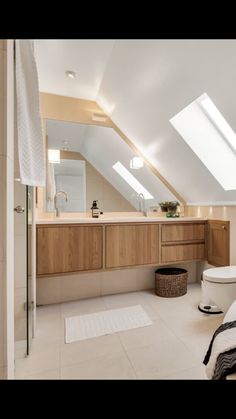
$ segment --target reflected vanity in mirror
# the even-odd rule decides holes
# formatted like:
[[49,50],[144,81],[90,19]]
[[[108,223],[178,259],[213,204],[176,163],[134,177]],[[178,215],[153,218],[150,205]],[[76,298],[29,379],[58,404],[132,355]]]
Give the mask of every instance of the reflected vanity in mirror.
[[91,207],[94,200],[98,200],[98,207],[101,212],[119,212],[154,211],[158,208],[158,204],[161,200],[173,198],[171,194],[149,168],[139,162],[136,169],[134,165],[136,155],[126,142],[122,139],[114,129],[110,127],[52,120],[46,119],[47,147],[47,180],[45,201],[45,208],[47,212],[53,212],[57,207],[59,212],[91,212]]

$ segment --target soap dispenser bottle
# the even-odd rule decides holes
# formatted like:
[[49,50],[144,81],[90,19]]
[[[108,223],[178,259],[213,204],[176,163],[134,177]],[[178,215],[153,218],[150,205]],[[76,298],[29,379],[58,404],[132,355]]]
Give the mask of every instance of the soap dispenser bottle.
[[94,200],[91,208],[92,212],[92,217],[95,218],[99,218],[99,212],[100,214],[99,209],[97,206],[97,202],[99,201],[95,200]]

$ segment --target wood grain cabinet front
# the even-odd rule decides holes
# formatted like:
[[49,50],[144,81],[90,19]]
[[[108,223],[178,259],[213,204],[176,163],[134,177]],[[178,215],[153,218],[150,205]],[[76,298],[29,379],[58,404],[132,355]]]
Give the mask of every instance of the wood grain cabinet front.
[[158,264],[159,260],[159,224],[149,224],[144,225],[127,225],[105,226],[105,249],[106,253],[105,268],[112,268],[128,266],[134,266],[150,264]]
[[69,226],[65,225],[58,225],[50,226],[38,226],[37,231],[37,274],[40,275],[92,270],[97,270],[102,268],[102,226],[79,226],[73,225]]
[[195,223],[183,224],[177,223],[179,224],[173,224],[165,225],[167,224],[162,225],[161,230],[161,234],[162,242],[184,241],[205,240],[205,223]]
[[200,260],[204,260],[205,258],[205,245],[204,243],[200,244],[193,243],[189,244],[187,243],[185,244],[178,244],[173,245],[163,246],[162,247],[161,259],[163,263],[177,262],[182,261]]
[[205,244],[206,240],[206,222],[198,223],[179,223],[165,224],[161,225],[161,263],[168,263],[184,261],[204,260],[206,257],[206,248]]
[[94,271],[139,266],[168,264],[201,260],[208,260],[208,263],[218,266],[229,265],[229,235],[230,223],[222,220],[207,220],[209,221],[158,223],[141,223],[81,225],[75,224],[71,225],[55,224],[51,225],[45,224],[37,226],[37,275],[65,274],[71,272]]
[[207,258],[209,264],[216,266],[226,266],[230,264],[230,225],[229,221],[217,220],[208,220],[207,227],[208,235],[207,233],[208,243],[208,247],[207,245],[208,253]]

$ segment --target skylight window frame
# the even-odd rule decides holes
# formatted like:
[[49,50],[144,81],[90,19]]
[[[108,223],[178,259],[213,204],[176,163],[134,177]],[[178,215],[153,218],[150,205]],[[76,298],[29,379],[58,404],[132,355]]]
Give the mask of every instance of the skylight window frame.
[[[206,93],[203,93],[196,101],[200,107],[203,112],[224,139],[235,155],[236,153],[236,135],[235,133],[229,124],[211,99]],[[209,104],[210,104],[210,108],[203,103],[207,100],[208,105]],[[227,132],[228,130],[228,134],[227,136]]]
[[[225,191],[236,191],[236,147],[234,144],[236,141],[235,133],[208,95],[205,93],[186,106],[169,120],[172,125],[181,136],[185,142],[192,150],[198,158],[205,166],[211,174]],[[205,106],[204,99],[208,99],[209,106]],[[230,133],[229,138],[227,137],[227,133]],[[215,115],[220,118],[215,118]]]
[[150,200],[155,198],[150,194],[150,193],[136,178],[132,173],[131,174],[127,168],[119,161],[118,161],[111,167],[123,178],[121,179],[125,180],[128,185],[138,194],[142,193],[144,197],[145,200]]

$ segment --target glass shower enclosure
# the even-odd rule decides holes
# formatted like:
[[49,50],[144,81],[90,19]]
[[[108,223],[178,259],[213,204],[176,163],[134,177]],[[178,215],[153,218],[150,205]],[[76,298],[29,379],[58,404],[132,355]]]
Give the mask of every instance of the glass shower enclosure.
[[26,244],[27,248],[26,255],[26,279],[27,283],[26,290],[26,319],[27,341],[27,355],[29,355],[33,334],[33,320],[34,300],[33,296],[32,275],[32,257],[33,227],[32,223],[33,219],[32,213],[33,193],[33,188],[30,186],[26,186],[26,219],[27,220],[26,227],[27,228],[26,235]]

